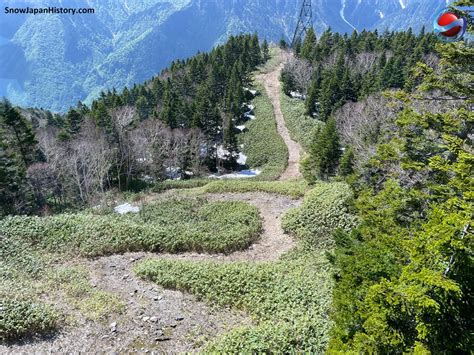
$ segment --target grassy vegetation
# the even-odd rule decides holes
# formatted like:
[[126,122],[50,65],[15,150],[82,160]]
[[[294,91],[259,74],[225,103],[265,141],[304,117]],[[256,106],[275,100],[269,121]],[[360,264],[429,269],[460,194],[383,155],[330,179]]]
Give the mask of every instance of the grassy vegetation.
[[218,181],[214,181],[201,188],[200,191],[207,193],[220,193],[233,192],[237,193],[242,192],[261,192],[272,193],[289,196],[295,198],[302,197],[309,188],[307,183],[301,180],[297,181],[265,181],[243,180],[238,180],[224,181],[220,180]]
[[96,215],[83,213],[59,215],[45,218],[20,216],[6,218],[0,222],[0,228],[8,242],[21,243],[25,247],[53,252],[76,254],[87,256],[96,256],[129,251],[156,251],[173,252],[192,251],[216,253],[221,252],[227,253],[247,247],[259,235],[261,224],[257,208],[243,202],[214,202],[208,203],[202,199],[181,199],[167,201],[146,205],[138,215]]
[[120,313],[125,309],[125,305],[121,299],[116,295],[105,291],[98,290],[91,285],[90,280],[90,276],[88,272],[84,267],[76,266],[70,266],[66,267],[61,267],[52,271],[49,280],[49,289],[60,288],[67,298],[68,304],[79,310],[84,317],[91,320],[99,320],[113,313]]
[[270,60],[269,58],[263,65],[262,65],[258,68],[258,72],[261,73],[268,73],[274,70],[281,62],[281,58],[279,55],[281,51],[280,47],[272,46],[269,49]]
[[[66,301],[67,306],[77,310],[84,318],[96,320],[122,310],[124,305],[117,296],[91,287],[89,274],[82,269],[74,267],[58,267],[58,255],[49,254],[43,250],[34,248],[20,239],[3,237],[0,247],[0,306],[0,341],[12,341],[27,336],[44,334],[52,332],[64,322],[74,321],[74,316],[66,319],[65,315],[58,311],[55,303],[59,300],[60,304]],[[64,308],[63,303],[59,308]]]
[[255,325],[238,328],[207,344],[205,351],[215,352],[268,353],[283,353],[306,352],[323,353],[326,348],[330,326],[329,315],[333,282],[331,267],[324,254],[331,245],[331,237],[336,228],[348,228],[355,223],[354,218],[348,211],[346,206],[351,197],[349,188],[343,183],[321,183],[308,193],[302,206],[295,210],[291,210],[284,218],[286,231],[299,237],[300,247],[276,262],[260,263],[234,263],[196,262],[161,260],[146,260],[138,264],[135,270],[141,277],[149,279],[165,287],[189,292],[208,302],[221,306],[227,306],[248,312],[255,319]]
[[341,181],[336,183],[319,183],[306,195],[301,207],[289,211],[282,219],[282,226],[285,231],[294,235],[306,245],[311,248],[328,248],[333,247],[333,243],[332,234],[334,230],[339,228],[348,231],[356,225],[356,217],[349,212],[347,207],[352,195],[350,187]]
[[273,263],[236,263],[222,264],[210,262],[194,262],[159,260],[147,260],[137,265],[136,272],[141,276],[168,288],[191,292],[204,300],[220,306],[228,306],[248,312],[256,322],[256,326],[244,327],[234,330],[208,345],[205,351],[222,353],[300,352],[311,351],[321,353],[325,348],[328,337],[329,325],[327,319],[330,305],[332,284],[329,265],[322,254],[311,254],[300,252],[287,257],[283,260]]
[[304,100],[294,99],[289,97],[283,93],[280,94],[281,109],[289,132],[292,139],[300,143],[303,149],[308,152],[314,132],[321,127],[324,123],[305,114]]
[[194,178],[196,179],[182,180],[169,180],[158,182],[153,186],[152,191],[155,192],[162,192],[167,190],[176,189],[188,189],[200,187],[205,185],[214,180],[209,179],[200,178]]
[[238,134],[238,143],[244,145],[242,151],[247,157],[247,165],[253,168],[257,167],[263,172],[255,179],[264,180],[273,180],[279,177],[286,167],[288,159],[288,149],[282,138],[278,133],[272,104],[263,87],[260,83],[254,82],[254,87],[260,94],[253,99],[252,103],[255,107],[255,115],[256,119],[245,122],[246,130],[242,133]]

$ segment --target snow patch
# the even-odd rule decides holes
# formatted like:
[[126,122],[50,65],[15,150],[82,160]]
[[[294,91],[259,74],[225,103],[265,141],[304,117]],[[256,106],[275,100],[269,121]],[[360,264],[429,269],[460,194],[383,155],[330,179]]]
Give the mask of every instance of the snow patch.
[[356,31],[358,30],[351,24],[351,23],[347,21],[344,15],[344,11],[346,6],[346,0],[341,0],[341,3],[342,7],[339,13],[340,13],[340,17],[341,17],[343,21]]
[[257,91],[255,90],[250,89],[246,87],[244,87],[243,90],[250,93],[251,95],[255,96],[257,95]]
[[237,159],[237,163],[241,165],[245,165],[247,160],[247,156],[245,154],[241,153],[239,153],[239,155]]
[[245,125],[239,125],[235,127],[242,132],[243,131],[247,128],[246,127]]
[[124,215],[122,214],[133,213],[138,213],[140,210],[140,208],[136,206],[133,206],[129,203],[126,203],[119,205],[114,208],[114,211],[119,214]]
[[293,99],[294,98],[305,100],[306,99],[306,95],[303,94],[296,91],[290,91],[290,95]]
[[181,177],[181,169],[178,167],[167,167],[165,170],[165,175],[170,179],[175,180],[179,180]]
[[244,170],[232,173],[220,175],[216,175],[214,174],[209,176],[210,178],[223,179],[232,179],[249,178],[257,176],[261,173],[261,171],[257,169],[254,170],[252,169],[248,170]]
[[242,116],[246,119],[254,120],[255,119],[255,115],[253,115],[247,112],[248,113],[246,113]]
[[384,17],[384,15],[382,11],[379,11],[379,15],[382,20]]

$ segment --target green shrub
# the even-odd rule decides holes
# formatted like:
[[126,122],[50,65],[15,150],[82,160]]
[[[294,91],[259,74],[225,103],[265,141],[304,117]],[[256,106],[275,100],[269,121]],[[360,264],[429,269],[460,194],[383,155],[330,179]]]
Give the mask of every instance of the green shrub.
[[209,183],[202,188],[202,192],[211,193],[242,192],[240,193],[249,192],[262,192],[279,194],[283,195],[287,195],[294,198],[302,197],[308,189],[308,184],[304,181],[266,181],[244,180],[228,180],[224,181],[220,180]]
[[135,270],[138,275],[151,280],[167,288],[176,289],[192,293],[201,299],[220,306],[228,306],[246,311],[254,318],[256,325],[237,329],[209,344],[205,351],[237,353],[283,352],[323,352],[328,338],[329,323],[327,319],[331,300],[332,281],[329,264],[322,253],[304,253],[300,252],[274,263],[232,263],[194,262],[163,260],[147,260],[137,264]]
[[6,238],[7,243],[21,241],[25,248],[29,247],[56,253],[79,253],[85,256],[96,256],[129,251],[144,251],[177,252],[192,251],[216,253],[220,252],[227,253],[248,247],[258,236],[262,226],[257,208],[243,202],[207,202],[202,199],[183,199],[165,201],[144,206],[140,214],[116,215],[66,214],[49,217],[33,217],[19,216],[6,218],[0,221],[0,227]]
[[348,231],[356,225],[356,217],[349,212],[348,206],[352,197],[352,193],[350,187],[341,181],[336,183],[320,183],[306,195],[302,205],[298,208],[289,211],[282,219],[282,226],[285,231],[294,235],[307,245],[313,247],[323,248],[333,247],[333,242],[332,234],[338,228]]
[[213,180],[207,179],[195,178],[197,179],[181,180],[168,180],[156,183],[153,187],[153,192],[160,192],[172,189],[189,189],[194,188],[201,187],[207,184]]
[[307,152],[309,152],[312,139],[315,135],[315,131],[321,128],[324,124],[324,123],[305,114],[305,106],[304,101],[297,99],[290,98],[282,92],[280,96],[281,108],[288,130],[292,139],[300,143],[303,149]]
[[286,168],[288,159],[288,149],[282,138],[278,132],[272,104],[263,86],[259,83],[254,82],[255,89],[261,94],[252,99],[252,103],[255,107],[255,115],[256,119],[245,122],[246,130],[242,133],[238,134],[238,143],[244,145],[242,151],[247,157],[247,165],[253,168],[257,167],[261,170],[261,174],[257,177],[251,179],[266,180],[273,180],[279,177]]
[[41,303],[36,303],[9,299],[5,299],[0,302],[0,340],[5,341],[16,339],[30,335],[44,334],[54,330],[57,324],[57,315],[51,307]]

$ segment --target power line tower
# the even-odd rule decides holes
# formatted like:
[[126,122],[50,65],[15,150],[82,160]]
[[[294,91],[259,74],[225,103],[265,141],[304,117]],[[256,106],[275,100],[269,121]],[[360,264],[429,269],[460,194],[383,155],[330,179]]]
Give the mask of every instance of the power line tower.
[[311,5],[311,0],[303,0],[297,24],[292,41],[291,46],[293,47],[298,40],[302,40],[303,35],[306,34],[309,29],[313,27],[312,12]]

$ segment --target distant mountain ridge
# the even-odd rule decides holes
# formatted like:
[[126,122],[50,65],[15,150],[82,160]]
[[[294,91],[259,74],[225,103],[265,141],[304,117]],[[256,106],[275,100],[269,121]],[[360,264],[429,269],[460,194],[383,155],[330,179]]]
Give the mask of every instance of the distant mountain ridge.
[[[258,32],[260,37],[277,42],[282,35],[291,40],[296,22],[296,18],[301,1],[291,0],[50,0],[24,0],[20,1],[4,0],[5,6],[16,7],[60,6],[65,7],[91,7],[95,9],[95,15],[7,15],[2,11],[0,18],[0,96],[5,96],[17,105],[42,107],[62,112],[80,100],[88,102],[104,90],[132,85],[150,78],[175,59],[188,57],[199,51],[205,51],[222,42],[231,34],[246,32]],[[313,0],[313,13],[315,30],[319,33],[330,26],[332,30],[342,33],[365,29],[377,29],[404,30],[411,26],[417,31],[424,25],[429,27],[436,11],[446,5],[445,1],[423,0]]]

